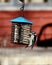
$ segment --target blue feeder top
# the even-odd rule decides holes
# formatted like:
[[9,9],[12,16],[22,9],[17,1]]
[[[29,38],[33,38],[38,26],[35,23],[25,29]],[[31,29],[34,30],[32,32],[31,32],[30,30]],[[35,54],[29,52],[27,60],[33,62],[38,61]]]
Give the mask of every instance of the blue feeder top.
[[25,18],[23,17],[20,17],[16,18],[12,20],[9,21],[16,23],[21,23],[32,24],[32,22],[31,22]]

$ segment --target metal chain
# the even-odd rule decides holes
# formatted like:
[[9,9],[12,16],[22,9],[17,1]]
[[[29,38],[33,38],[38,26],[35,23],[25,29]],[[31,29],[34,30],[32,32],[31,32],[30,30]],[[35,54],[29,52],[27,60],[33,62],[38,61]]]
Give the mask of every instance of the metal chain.
[[22,6],[20,9],[20,13],[21,11],[20,15],[23,16],[24,16],[23,11],[24,11],[24,7],[25,5],[23,1]]

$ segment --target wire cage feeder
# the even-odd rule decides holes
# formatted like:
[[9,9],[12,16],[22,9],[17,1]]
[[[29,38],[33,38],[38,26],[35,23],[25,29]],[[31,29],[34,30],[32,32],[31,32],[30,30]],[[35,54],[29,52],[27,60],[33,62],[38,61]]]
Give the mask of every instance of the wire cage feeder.
[[[29,42],[29,35],[31,32],[31,30],[32,22],[26,19],[26,17],[25,19],[23,14],[24,6],[24,0],[20,0],[22,3],[22,8],[21,6],[20,11],[21,15],[18,17],[9,21],[12,22],[12,31],[11,38],[11,42],[14,43],[19,44],[17,43],[22,44],[20,43],[24,44],[27,44],[28,46]],[[34,43],[36,39],[36,35],[35,34],[34,39],[35,39],[32,45],[33,48],[34,44]],[[34,34],[33,32],[32,34]]]
[[12,32],[11,36],[12,34],[11,38],[11,42],[14,43],[21,43],[28,44],[29,33],[31,32],[31,28],[32,22],[31,22],[23,17],[19,17],[17,18],[16,18],[12,20],[11,19],[12,25]]

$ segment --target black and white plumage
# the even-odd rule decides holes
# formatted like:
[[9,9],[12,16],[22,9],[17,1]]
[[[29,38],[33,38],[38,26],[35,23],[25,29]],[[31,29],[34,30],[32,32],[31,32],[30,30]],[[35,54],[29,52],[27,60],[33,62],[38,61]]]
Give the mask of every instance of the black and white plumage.
[[31,46],[31,48],[33,48],[35,43],[37,40],[37,34],[34,32],[33,32],[29,34],[29,40],[28,38],[29,42],[29,43],[27,47]]
[[37,34],[34,32],[32,32],[32,35],[35,37],[32,39],[32,43],[31,47],[33,48],[35,43],[37,40]]

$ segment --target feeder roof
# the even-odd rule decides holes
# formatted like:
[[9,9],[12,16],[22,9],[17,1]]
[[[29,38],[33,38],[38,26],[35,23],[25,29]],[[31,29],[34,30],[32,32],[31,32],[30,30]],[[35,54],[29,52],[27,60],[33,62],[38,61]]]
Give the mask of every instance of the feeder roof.
[[32,24],[32,22],[31,22],[25,18],[23,17],[20,17],[16,18],[12,20],[10,20],[11,22],[18,23],[23,23]]

